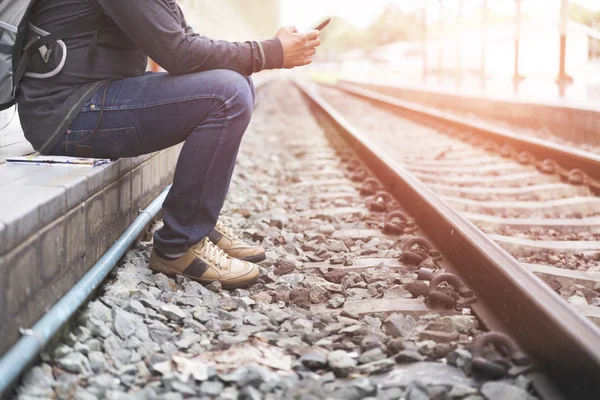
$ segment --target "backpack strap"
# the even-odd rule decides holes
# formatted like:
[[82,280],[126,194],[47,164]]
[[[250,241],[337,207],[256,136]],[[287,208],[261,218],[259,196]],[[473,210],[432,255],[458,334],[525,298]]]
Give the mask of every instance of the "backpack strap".
[[17,88],[26,71],[27,64],[30,58],[43,47],[59,40],[74,36],[89,31],[89,26],[93,26],[103,19],[104,14],[99,11],[84,17],[64,28],[53,32],[48,35],[42,37],[34,42],[24,50],[18,63],[17,63],[13,77],[13,86]]

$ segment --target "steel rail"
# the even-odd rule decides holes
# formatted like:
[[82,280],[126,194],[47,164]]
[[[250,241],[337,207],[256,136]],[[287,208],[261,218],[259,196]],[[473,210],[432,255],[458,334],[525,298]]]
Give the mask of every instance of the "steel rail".
[[568,169],[580,169],[593,181],[588,183],[598,191],[600,187],[600,156],[591,152],[567,146],[532,136],[524,135],[505,128],[499,127],[490,123],[476,121],[448,112],[403,100],[371,90],[360,87],[348,81],[344,81],[335,85],[323,84],[322,85],[338,89],[350,94],[369,101],[394,112],[402,112],[403,116],[414,117],[425,117],[455,129],[464,131],[483,139],[491,139],[503,145],[508,145],[520,152],[526,151],[539,160],[550,159],[555,161],[561,166]]
[[407,212],[418,221],[419,226],[435,243],[444,256],[455,266],[464,282],[475,291],[479,302],[492,312],[483,322],[497,329],[500,322],[504,331],[509,333],[525,351],[536,359],[543,371],[563,393],[568,399],[581,399],[600,398],[600,386],[597,381],[600,371],[600,330],[589,321],[572,310],[569,305],[540,280],[522,267],[520,263],[472,224],[455,211],[422,182],[395,160],[388,155],[362,132],[348,122],[345,118],[302,82],[295,81],[296,85],[304,94],[318,119],[324,119],[334,126],[350,146],[396,198],[400,199]]

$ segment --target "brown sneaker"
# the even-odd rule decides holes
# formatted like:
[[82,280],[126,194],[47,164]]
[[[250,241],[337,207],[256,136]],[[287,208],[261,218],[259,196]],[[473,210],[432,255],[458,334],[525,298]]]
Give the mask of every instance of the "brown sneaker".
[[247,245],[240,237],[235,234],[231,228],[219,222],[218,221],[214,229],[208,236],[210,240],[231,257],[250,262],[257,263],[266,260],[265,250],[262,247]]
[[258,266],[251,263],[231,258],[211,242],[208,238],[204,238],[200,243],[192,247],[182,256],[174,260],[163,259],[153,250],[149,266],[152,270],[168,274],[178,274],[184,276],[204,284],[208,284],[214,281],[218,281],[222,284],[223,288],[230,289],[245,287],[255,283],[259,275],[259,271]]

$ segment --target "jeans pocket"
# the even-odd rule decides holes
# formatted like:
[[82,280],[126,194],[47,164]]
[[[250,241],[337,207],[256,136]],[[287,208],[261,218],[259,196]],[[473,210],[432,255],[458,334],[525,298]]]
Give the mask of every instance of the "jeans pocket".
[[135,127],[128,127],[126,128],[100,129],[94,133],[94,130],[88,130],[68,131],[64,144],[65,148],[65,154],[68,156],[76,156],[82,154],[81,149],[85,149],[85,155],[97,158],[106,158],[115,159],[125,157],[134,157],[145,153],[142,143]]

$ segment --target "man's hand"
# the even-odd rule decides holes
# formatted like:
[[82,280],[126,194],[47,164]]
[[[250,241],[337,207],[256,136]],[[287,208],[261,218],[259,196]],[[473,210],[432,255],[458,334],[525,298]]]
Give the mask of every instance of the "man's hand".
[[312,30],[305,33],[298,33],[298,32],[295,26],[286,26],[281,28],[280,28],[276,35],[282,43],[284,56],[284,68],[292,68],[309,64],[312,62],[311,58],[316,52],[315,48],[321,44],[319,37],[320,32],[317,30]]

